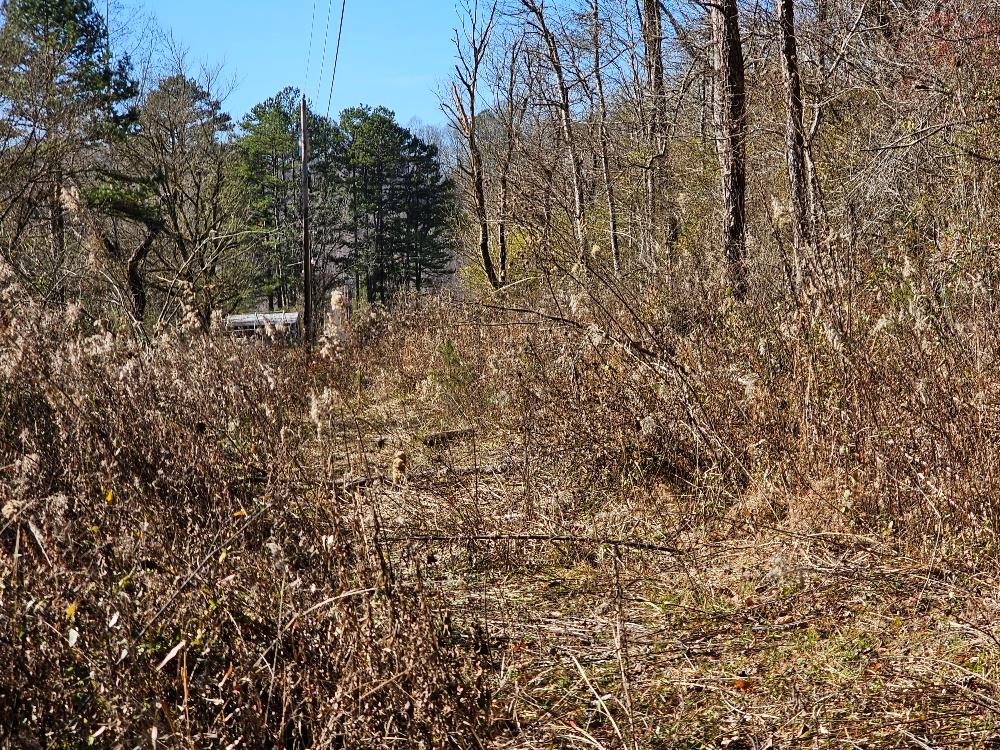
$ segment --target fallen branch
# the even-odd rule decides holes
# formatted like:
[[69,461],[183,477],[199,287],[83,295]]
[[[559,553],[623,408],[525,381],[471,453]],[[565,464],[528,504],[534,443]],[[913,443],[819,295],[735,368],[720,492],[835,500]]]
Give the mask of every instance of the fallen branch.
[[[424,482],[434,480],[460,479],[479,475],[490,474],[496,475],[508,473],[521,468],[523,464],[519,461],[506,461],[498,464],[486,465],[462,468],[442,468],[410,473],[405,479],[408,484]],[[387,475],[381,473],[372,475],[338,480],[326,484],[332,486],[335,490],[344,491],[365,487],[380,481],[391,481]]]
[[515,541],[534,541],[556,543],[586,543],[628,548],[645,551],[665,553],[679,557],[689,555],[687,551],[676,547],[636,541],[602,537],[594,537],[567,535],[535,534],[526,533],[520,534],[445,535],[414,535],[385,537],[386,542],[458,542],[477,541],[492,542]]

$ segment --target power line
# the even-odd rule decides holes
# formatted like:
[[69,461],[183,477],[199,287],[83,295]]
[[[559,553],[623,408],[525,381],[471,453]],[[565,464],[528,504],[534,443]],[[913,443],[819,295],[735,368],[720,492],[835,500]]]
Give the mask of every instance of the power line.
[[312,7],[312,11],[310,25],[310,30],[306,66],[305,77],[303,80],[303,87],[308,88],[309,75],[311,70],[311,53],[313,40],[316,11],[316,0],[313,0]]
[[342,7],[338,32],[336,48],[335,54],[326,110],[326,117],[329,118],[332,96],[337,70],[339,59],[339,50],[340,50],[347,0],[342,0]]
[[318,83],[317,100],[321,94],[325,68],[325,61],[328,42],[330,20],[332,9],[333,0],[329,0],[324,37],[322,57]]

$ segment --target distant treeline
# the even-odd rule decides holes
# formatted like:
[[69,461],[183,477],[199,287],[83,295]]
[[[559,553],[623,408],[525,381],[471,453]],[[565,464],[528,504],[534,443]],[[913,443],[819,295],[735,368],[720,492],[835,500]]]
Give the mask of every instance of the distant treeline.
[[[0,259],[27,289],[49,304],[80,303],[93,315],[143,326],[186,318],[192,325],[208,326],[212,312],[266,305],[271,308],[294,307],[301,297],[299,92],[289,87],[258,105],[238,124],[223,110],[224,86],[218,73],[190,73],[182,54],[153,50],[141,64],[115,51],[106,20],[91,0],[13,0],[4,4],[0,48]],[[384,301],[401,288],[421,290],[450,271],[452,188],[439,163],[437,149],[399,125],[388,109],[359,107],[345,110],[337,121],[310,113],[310,166],[317,295],[346,284],[371,301]]]

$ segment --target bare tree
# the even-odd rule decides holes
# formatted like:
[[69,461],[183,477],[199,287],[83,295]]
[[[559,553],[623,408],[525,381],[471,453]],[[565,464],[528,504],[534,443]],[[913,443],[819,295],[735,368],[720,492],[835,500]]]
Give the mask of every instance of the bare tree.
[[586,205],[583,168],[573,120],[570,85],[565,74],[557,39],[550,27],[545,14],[544,3],[540,3],[535,0],[521,0],[521,4],[528,14],[528,24],[543,40],[550,68],[555,81],[556,97],[554,104],[560,120],[563,138],[570,164],[573,193],[573,222],[578,264],[585,270],[588,265],[588,239],[586,217]]
[[616,199],[610,164],[610,140],[607,122],[607,103],[604,84],[601,29],[602,25],[599,0],[593,0],[592,9],[592,34],[594,75],[597,97],[598,136],[600,145],[601,167],[607,203],[608,213],[609,236],[614,272],[619,274],[621,266],[621,258]]
[[805,148],[803,126],[803,110],[794,19],[794,0],[779,0],[779,17],[782,39],[782,65],[786,94],[786,158],[792,210],[792,228],[794,253],[795,295],[801,286],[801,262],[812,240],[809,216]]
[[145,262],[147,283],[162,293],[164,302],[161,316],[174,314],[182,289],[196,309],[202,325],[208,327],[212,310],[229,307],[246,289],[246,277],[250,270],[241,253],[240,235],[247,227],[247,202],[234,183],[226,178],[233,171],[237,155],[229,139],[233,127],[229,116],[221,109],[219,71],[203,71],[196,80],[187,75],[181,60],[144,98],[139,117],[142,130],[125,147],[121,158],[133,174],[148,176],[153,186],[151,201],[164,225]]
[[717,151],[720,165],[723,212],[723,245],[725,257],[728,264],[734,296],[740,300],[745,299],[747,291],[746,244],[746,144],[747,133],[746,112],[745,69],[737,0],[719,0],[709,6],[714,49],[716,80],[715,110]]
[[122,283],[118,280],[123,277],[128,303],[125,309],[132,321],[140,327],[145,317],[148,300],[147,285],[142,267],[154,243],[165,229],[165,224],[156,210],[122,192],[111,201],[106,199],[98,206],[90,205],[82,199],[80,187],[74,184],[62,191],[61,202],[81,223],[86,240],[91,246],[92,263],[109,266],[106,270],[105,279],[121,291]]
[[454,40],[458,60],[455,66],[455,79],[451,85],[451,101],[443,100],[442,105],[453,128],[461,135],[466,158],[459,160],[459,169],[463,176],[478,230],[478,253],[489,284],[496,290],[505,284],[496,269],[490,249],[490,238],[483,158],[478,139],[478,127],[477,123],[479,84],[482,66],[486,58],[497,15],[497,1],[492,2],[487,13],[481,15],[478,0],[464,3],[466,21],[461,29],[455,31]]
[[642,30],[645,78],[649,107],[648,133],[650,154],[646,173],[647,209],[654,231],[661,222],[667,222],[667,241],[672,241],[676,234],[676,217],[668,214],[666,195],[667,125],[666,108],[667,100],[663,59],[663,31],[659,0],[642,0],[641,26]]
[[511,201],[511,171],[517,146],[524,124],[525,115],[529,102],[527,87],[521,85],[519,71],[523,65],[527,70],[526,81],[531,82],[531,61],[523,59],[524,45],[518,37],[506,39],[506,45],[494,75],[496,107],[503,132],[497,155],[497,230],[499,273],[501,284],[507,284],[509,250],[508,245],[508,229]]

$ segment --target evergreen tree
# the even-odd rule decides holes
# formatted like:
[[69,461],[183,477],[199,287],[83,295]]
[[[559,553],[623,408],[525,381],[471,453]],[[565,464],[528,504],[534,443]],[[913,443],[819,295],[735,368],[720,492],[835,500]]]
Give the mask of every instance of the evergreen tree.
[[95,8],[92,0],[8,0],[3,4],[4,22],[0,34],[0,94],[4,97],[7,116],[25,132],[40,133],[51,140],[100,136],[109,124],[126,125],[134,119],[135,109],[127,105],[138,93],[131,76],[128,56],[115,60],[110,50],[106,21]]
[[452,257],[452,240],[449,230],[449,221],[455,202],[454,186],[442,173],[437,146],[426,143],[412,135],[406,147],[408,166],[408,188],[404,193],[404,207],[407,231],[405,249],[403,283],[408,286],[412,284],[416,291],[421,291],[428,282],[447,274]]
[[[135,109],[128,104],[137,95],[127,57],[115,60],[109,48],[106,22],[90,0],[7,0],[3,6],[4,22],[0,32],[0,110],[9,139],[22,144],[30,144],[34,166],[20,197],[25,205],[33,206],[33,217],[21,223],[24,228],[40,220],[48,225],[49,257],[14,259],[23,276],[55,284],[68,260],[62,195],[67,178],[79,176],[90,169],[107,143],[134,122]],[[44,290],[47,296],[63,297],[64,288]]]
[[[347,279],[371,301],[386,301],[398,290],[412,288],[419,291],[448,271],[451,246],[447,229],[454,193],[442,172],[436,147],[424,142],[397,123],[392,112],[383,108],[354,107],[344,111],[336,124],[310,113],[310,210],[316,290],[320,298]],[[241,125],[239,177],[251,198],[255,230],[246,249],[261,267],[256,289],[272,308],[295,305],[301,276],[300,241],[299,91],[289,88],[253,108]]]
[[268,309],[283,308],[295,303],[300,274],[291,272],[299,256],[297,227],[300,217],[298,180],[296,176],[301,168],[299,150],[298,90],[288,87],[273,97],[253,107],[241,124],[242,135],[238,145],[240,156],[238,176],[244,182],[250,197],[254,232],[248,246],[258,268],[257,282],[259,291],[268,298]]
[[451,185],[442,175],[435,147],[426,144],[396,122],[392,112],[384,108],[356,107],[343,111],[339,124],[343,145],[337,165],[345,207],[342,233],[347,251],[344,262],[358,290],[363,290],[369,301],[386,301],[397,290],[408,288],[422,289],[433,279],[446,273],[450,246],[445,233],[446,219],[452,199]]
[[[257,289],[267,298],[269,309],[290,307],[297,303],[301,284],[301,218],[300,91],[288,86],[274,96],[255,106],[241,123],[242,136],[237,140],[240,159],[238,178],[250,196],[254,229],[246,248],[258,265]],[[331,149],[337,136],[327,119],[309,113],[311,189],[310,194],[312,218],[314,262],[320,272],[328,265],[327,254],[336,243],[330,239],[328,229],[331,203],[335,200],[324,177],[330,173]],[[327,275],[317,273],[318,291],[323,293]]]

